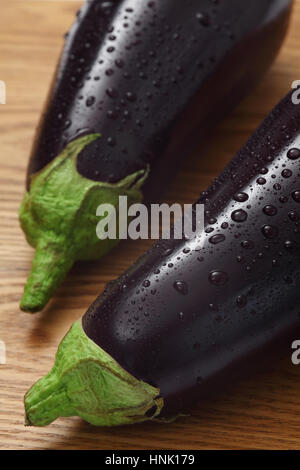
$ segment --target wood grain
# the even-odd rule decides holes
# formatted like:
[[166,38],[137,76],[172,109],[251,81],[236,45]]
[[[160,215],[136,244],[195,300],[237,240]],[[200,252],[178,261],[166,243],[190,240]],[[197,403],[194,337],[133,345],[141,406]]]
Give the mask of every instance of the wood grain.
[[[23,395],[30,385],[50,369],[58,343],[73,321],[79,318],[107,281],[118,276],[146,248],[148,242],[126,243],[102,261],[75,266],[49,306],[42,314],[31,316],[20,312],[18,305],[34,252],[26,243],[19,227],[17,214],[23,191],[27,160],[34,132],[45,98],[62,43],[62,35],[68,28],[81,2],[57,0],[1,0],[0,31],[0,79],[7,83],[7,105],[0,105],[0,129],[1,143],[0,166],[0,309],[0,340],[5,341],[7,348],[7,365],[0,365],[0,448],[5,449],[229,449],[268,448],[285,449],[300,448],[300,369],[290,364],[289,353],[282,363],[273,365],[268,373],[246,381],[195,409],[193,416],[180,419],[172,424],[149,424],[116,429],[103,429],[93,428],[79,419],[62,419],[45,429],[23,428]],[[170,188],[166,199],[192,202],[230,159],[269,111],[289,88],[292,81],[300,78],[299,42],[300,38],[300,0],[296,0],[292,24],[285,44],[276,62],[255,91],[212,134],[205,145],[200,144]]]

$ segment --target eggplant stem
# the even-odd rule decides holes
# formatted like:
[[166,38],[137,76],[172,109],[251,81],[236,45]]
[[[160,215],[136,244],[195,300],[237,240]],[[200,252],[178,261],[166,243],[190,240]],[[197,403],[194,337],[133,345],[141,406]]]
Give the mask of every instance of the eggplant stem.
[[20,303],[21,310],[28,312],[34,313],[43,309],[74,263],[74,256],[71,250],[67,250],[63,243],[59,243],[41,238],[37,246],[32,264],[31,271],[26,283],[23,296]]
[[32,176],[30,189],[24,196],[19,215],[22,228],[30,245],[37,249],[32,265],[31,273],[25,288],[24,295],[20,306],[22,310],[33,313],[41,310],[46,304],[68,271],[76,260],[86,260],[99,259],[117,245],[118,239],[104,239],[98,238],[96,230],[99,219],[97,215],[97,209],[100,204],[110,204],[119,212],[119,195],[128,196],[128,205],[141,202],[143,197],[141,188],[149,174],[149,168],[143,169],[127,176],[122,180],[116,183],[108,183],[90,180],[84,177],[78,173],[76,163],[79,153],[90,143],[99,138],[99,134],[91,134],[71,142],[62,153],[47,165],[44,169]]
[[[58,350],[55,364],[50,373],[41,379],[29,390],[24,399],[26,415],[25,424],[35,426],[46,426],[59,417],[80,416],[91,424],[99,426],[114,426],[152,420],[160,415],[164,402],[158,389],[145,382],[134,377],[124,369],[107,353],[93,342],[85,333],[79,319],[72,327],[61,343]],[[156,411],[147,416],[152,409]]]

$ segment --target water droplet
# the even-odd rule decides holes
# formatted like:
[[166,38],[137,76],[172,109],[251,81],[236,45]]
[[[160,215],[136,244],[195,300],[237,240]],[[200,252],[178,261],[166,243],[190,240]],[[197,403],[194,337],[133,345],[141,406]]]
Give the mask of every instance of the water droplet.
[[215,245],[220,243],[224,241],[225,240],[225,236],[222,234],[217,234],[213,236],[209,239],[209,241],[210,243]]
[[253,249],[254,247],[255,246],[253,241],[249,240],[245,240],[241,242],[241,244],[242,248],[247,249]]
[[262,185],[264,185],[266,183],[266,179],[262,177],[260,177],[256,180],[257,182],[257,184]]
[[299,203],[300,201],[300,190],[297,190],[293,192],[292,195],[293,198],[295,202]]
[[149,280],[144,280],[142,284],[143,287],[148,288],[150,285],[151,284]]
[[118,115],[114,110],[108,110],[107,112],[107,116],[111,119],[117,119]]
[[236,201],[239,202],[244,202],[248,200],[249,198],[249,197],[246,193],[242,192],[238,193],[232,198]]
[[262,232],[265,237],[265,238],[270,239],[276,238],[278,234],[278,229],[275,227],[270,225],[266,225],[261,228]]
[[209,309],[215,312],[218,312],[219,310],[218,305],[212,303],[210,304],[209,305]]
[[229,278],[228,274],[222,271],[214,271],[210,273],[209,277],[209,281],[213,284],[217,286],[223,286],[229,279]]
[[232,220],[239,223],[246,221],[248,216],[246,211],[242,210],[243,209],[239,209],[235,211],[231,214],[231,216]]
[[266,215],[271,216],[275,216],[277,214],[277,210],[276,207],[275,207],[271,205],[266,205],[263,209],[263,211]]
[[199,12],[199,13],[196,14],[196,18],[201,25],[206,26],[206,27],[210,25],[211,21],[209,16],[207,14]]
[[112,137],[108,137],[107,142],[108,145],[112,147],[114,147],[116,143],[116,140]]
[[87,107],[91,107],[95,102],[96,101],[94,96],[89,96],[91,97],[88,97],[86,101],[86,105]]
[[111,98],[113,98],[111,99],[117,98],[118,94],[117,90],[113,88],[108,88],[106,91],[107,95]]
[[281,175],[285,178],[290,178],[292,175],[293,174],[291,170],[287,169],[284,169],[281,174],[283,174]]
[[297,212],[293,211],[290,211],[289,214],[288,214],[291,221],[295,222],[299,220],[299,214],[298,216]]
[[118,59],[115,61],[115,65],[116,64],[118,68],[122,68],[124,65],[124,61],[120,59]]
[[290,240],[286,240],[284,244],[285,248],[289,251],[294,251],[297,247],[297,246],[296,242]]
[[284,195],[282,195],[281,197],[280,195],[279,201],[282,203],[286,203],[288,201],[288,197]]
[[162,256],[168,256],[173,253],[174,249],[173,248],[169,248],[167,249],[163,252]]
[[66,120],[64,127],[64,131],[65,130],[69,129],[72,123],[72,121],[70,120]]
[[247,297],[243,295],[241,295],[237,297],[236,302],[238,306],[239,307],[241,308],[246,306],[247,302]]
[[175,281],[173,285],[176,291],[183,295],[187,295],[188,293],[188,288],[187,284],[183,281],[178,280],[180,281]]
[[298,159],[300,156],[300,149],[297,148],[293,148],[288,151],[287,155],[289,159],[294,160]]
[[136,100],[136,96],[135,94],[131,92],[127,92],[126,95],[127,100],[131,102],[137,101]]

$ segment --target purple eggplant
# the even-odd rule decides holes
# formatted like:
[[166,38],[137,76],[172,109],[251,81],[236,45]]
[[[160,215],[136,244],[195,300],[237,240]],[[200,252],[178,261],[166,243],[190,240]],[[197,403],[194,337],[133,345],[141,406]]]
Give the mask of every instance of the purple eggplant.
[[276,107],[216,180],[200,197],[197,203],[205,205],[205,227],[198,230],[194,238],[178,240],[160,240],[123,275],[108,286],[106,290],[92,305],[81,320],[75,323],[61,344],[57,356],[55,367],[49,375],[37,382],[25,397],[27,423],[40,426],[48,424],[59,416],[78,415],[94,425],[115,425],[176,416],[199,400],[224,387],[244,373],[248,374],[252,367],[275,355],[281,343],[289,352],[291,343],[300,327],[300,107],[293,104],[290,92]]
[[292,0],[263,0],[242,4],[240,0],[214,1],[210,0],[150,1],[130,0],[108,1],[92,0],[85,3],[68,35],[45,112],[41,121],[29,163],[27,188],[20,212],[20,221],[28,241],[37,250],[21,303],[21,310],[32,312],[42,310],[75,261],[100,258],[117,244],[119,240],[99,240],[96,234],[96,208],[103,202],[113,204],[118,211],[118,195],[128,195],[129,203],[140,202],[144,196],[148,201],[158,197],[158,190],[165,186],[193,142],[206,135],[207,130],[248,93],[274,59],[286,32]]

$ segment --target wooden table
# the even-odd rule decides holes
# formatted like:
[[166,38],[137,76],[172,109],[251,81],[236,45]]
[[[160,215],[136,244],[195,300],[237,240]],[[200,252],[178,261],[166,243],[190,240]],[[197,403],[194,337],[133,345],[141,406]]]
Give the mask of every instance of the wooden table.
[[[81,1],[45,0],[1,0],[0,31],[0,79],[7,83],[7,105],[0,105],[0,134],[1,138],[0,169],[0,289],[0,339],[7,344],[7,365],[0,365],[0,448],[7,449],[222,449],[268,448],[287,449],[300,448],[300,368],[291,365],[288,351],[283,363],[275,364],[268,373],[239,384],[231,391],[212,399],[202,407],[195,408],[193,416],[180,419],[172,424],[150,424],[114,429],[93,428],[78,418],[61,419],[45,429],[23,427],[23,395],[30,385],[50,369],[58,343],[73,321],[80,317],[108,280],[116,277],[140,255],[149,243],[127,243],[101,261],[75,266],[44,313],[33,316],[20,312],[18,305],[34,252],[26,243],[18,223],[18,208],[23,194],[26,166],[33,136],[62,43],[62,36],[72,22],[74,12],[80,7]],[[216,129],[206,145],[200,145],[171,186],[166,199],[172,201],[192,202],[230,159],[269,111],[290,87],[292,81],[300,78],[299,48],[300,44],[300,0],[296,0],[292,23],[287,39],[278,59],[254,93],[244,101],[226,121]]]

